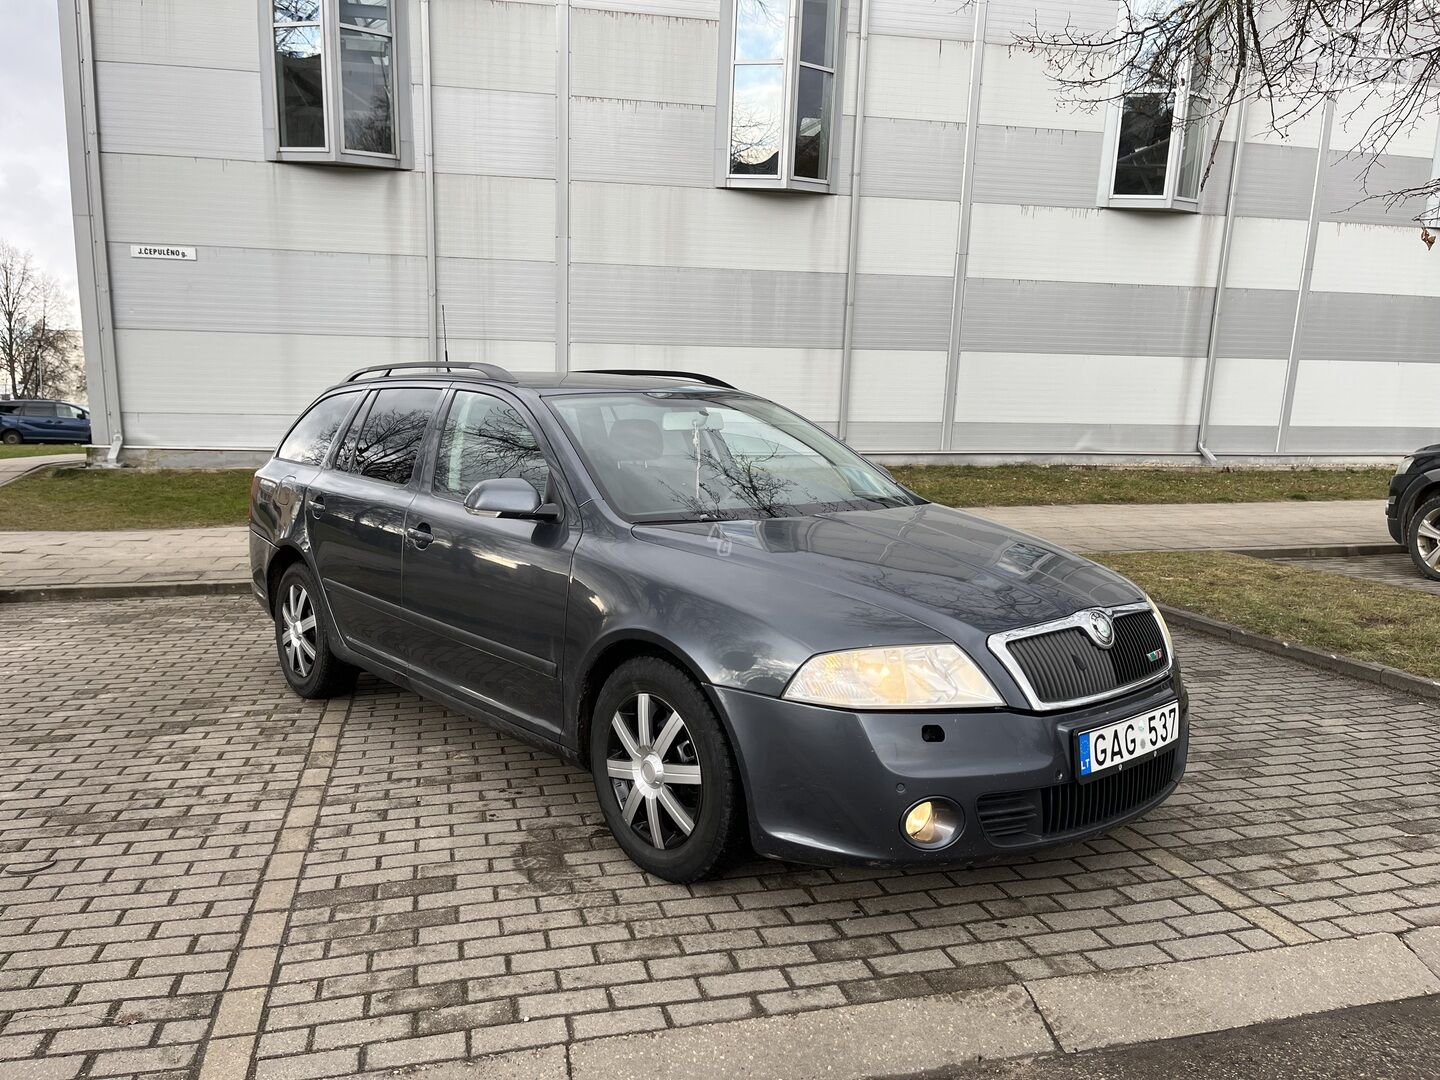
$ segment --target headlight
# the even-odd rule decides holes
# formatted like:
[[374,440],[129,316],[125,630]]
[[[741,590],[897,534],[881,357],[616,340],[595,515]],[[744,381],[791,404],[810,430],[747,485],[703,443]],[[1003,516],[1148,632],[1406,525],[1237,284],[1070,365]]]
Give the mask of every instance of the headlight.
[[802,664],[782,695],[787,699],[822,705],[862,709],[928,709],[997,706],[1005,703],[985,675],[957,645],[941,644],[870,648],[819,654]]
[[1166,646],[1169,659],[1173,662],[1175,657],[1173,641],[1167,622],[1153,599],[1146,593],[1146,599],[1159,626]]
[[1398,476],[1409,471],[1415,460],[1413,456],[1402,459],[1397,468],[1394,475]]

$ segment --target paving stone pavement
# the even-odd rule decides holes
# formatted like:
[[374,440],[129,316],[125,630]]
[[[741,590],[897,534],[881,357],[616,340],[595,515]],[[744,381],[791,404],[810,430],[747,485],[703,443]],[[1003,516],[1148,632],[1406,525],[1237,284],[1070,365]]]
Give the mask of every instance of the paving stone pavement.
[[1421,576],[1407,552],[1385,555],[1358,556],[1343,558],[1305,559],[1281,559],[1276,561],[1326,572],[1335,573],[1421,591],[1440,596],[1440,583]]
[[[1353,502],[1159,505],[1109,505],[979,508],[973,512],[1078,551],[1188,549],[1214,547],[1286,547],[1391,543],[1384,524],[1384,502]],[[8,588],[186,582],[247,582],[249,575],[246,527],[86,532],[0,532],[0,585]]]
[[1434,770],[1435,706],[1189,633],[1177,635],[1193,694],[1193,752],[1188,778],[1168,803],[1111,836],[1025,858],[948,872],[815,869],[751,860],[718,881],[685,888],[646,877],[626,861],[605,831],[587,775],[519,742],[367,677],[352,698],[323,706],[293,698],[277,672],[269,625],[247,597],[10,605],[0,658],[6,681],[0,726],[0,1074],[44,1078],[146,1077],[275,1080],[345,1076],[635,1032],[930,994],[1440,924],[1440,780]]
[[244,527],[153,530],[77,531],[0,531],[0,586],[11,588],[63,585],[76,586],[203,581],[249,581],[248,529]]

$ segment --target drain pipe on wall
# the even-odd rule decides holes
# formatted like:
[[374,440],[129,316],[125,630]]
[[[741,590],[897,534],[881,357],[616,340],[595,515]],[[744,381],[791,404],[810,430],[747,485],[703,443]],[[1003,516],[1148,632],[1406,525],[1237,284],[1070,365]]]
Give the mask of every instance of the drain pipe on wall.
[[869,27],[871,0],[859,0],[860,8],[855,121],[853,130],[848,233],[847,267],[837,426],[837,436],[846,439],[849,420],[854,342],[854,322],[858,261],[863,135],[869,43]]
[[1237,191],[1244,148],[1246,144],[1246,122],[1249,100],[1248,95],[1241,98],[1236,123],[1237,136],[1234,143],[1226,200],[1225,215],[1207,343],[1206,361],[1196,447],[1197,452],[1208,465],[1218,466],[1218,461],[1207,445],[1207,440],[1218,358],[1218,342],[1236,217]]
[[421,67],[422,87],[422,109],[424,117],[425,239],[427,286],[427,323],[429,358],[432,363],[439,363],[437,240],[436,190],[435,177],[432,88],[431,11],[430,0],[420,0],[422,61]]

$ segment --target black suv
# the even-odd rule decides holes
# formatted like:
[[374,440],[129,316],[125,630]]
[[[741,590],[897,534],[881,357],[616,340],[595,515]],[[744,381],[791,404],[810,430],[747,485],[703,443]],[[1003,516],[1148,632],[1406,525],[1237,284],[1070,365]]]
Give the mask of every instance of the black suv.
[[1420,573],[1431,580],[1440,580],[1440,443],[1423,448],[1401,462],[1391,481],[1387,506],[1387,523],[1392,537],[1407,549]]
[[817,863],[948,864],[1085,837],[1138,815],[1167,797],[1184,772],[1188,744],[1187,700],[1164,620],[1141,590],[1117,574],[1034,538],[923,499],[798,415],[707,376],[653,372],[513,375],[491,365],[416,365],[361,370],[310,405],[254,480],[250,520],[254,593],[275,622],[278,659],[292,689],[310,698],[348,691],[357,666],[554,751],[590,770],[604,817],[625,852],[645,870],[677,882],[706,877],[744,837],[760,854]]

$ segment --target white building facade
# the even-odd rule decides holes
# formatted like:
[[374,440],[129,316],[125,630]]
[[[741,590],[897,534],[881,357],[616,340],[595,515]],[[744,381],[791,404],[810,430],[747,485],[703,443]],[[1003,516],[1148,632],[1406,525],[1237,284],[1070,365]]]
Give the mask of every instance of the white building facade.
[[1440,257],[1419,240],[1415,206],[1365,198],[1437,175],[1437,117],[1419,120],[1372,163],[1350,153],[1369,119],[1340,98],[1277,138],[1257,107],[1230,120],[1208,180],[1199,188],[1209,142],[1198,94],[1136,94],[1126,106],[1062,107],[1040,59],[1011,45],[1030,25],[1103,27],[1117,18],[1110,0],[572,0],[60,0],[82,310],[95,441],[137,460],[269,450],[313,394],[362,365],[435,359],[484,360],[518,370],[661,368],[710,373],[793,407],[871,453],[1005,458],[1110,455],[1198,460],[1200,443],[1216,455],[1348,458],[1397,455],[1440,437]]

